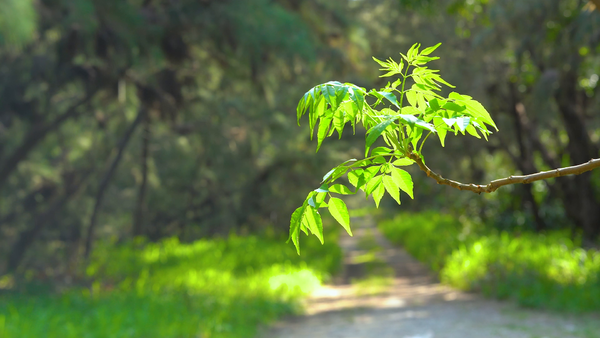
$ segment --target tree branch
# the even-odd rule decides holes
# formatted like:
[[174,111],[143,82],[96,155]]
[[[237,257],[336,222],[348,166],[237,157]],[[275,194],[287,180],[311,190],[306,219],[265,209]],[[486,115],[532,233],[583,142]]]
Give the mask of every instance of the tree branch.
[[514,184],[526,184],[541,180],[571,175],[578,175],[596,168],[600,167],[600,159],[592,159],[585,163],[578,165],[555,169],[522,176],[512,176],[492,181],[486,185],[466,184],[444,178],[427,167],[418,153],[411,152],[406,156],[416,162],[420,169],[426,173],[428,177],[433,178],[438,184],[447,185],[460,190],[467,190],[476,193],[490,193],[495,191],[502,186]]
[[11,173],[16,169],[19,162],[25,159],[31,150],[33,150],[38,143],[43,140],[48,133],[58,128],[66,121],[76,116],[81,112],[77,109],[91,100],[99,89],[97,87],[90,91],[82,98],[71,106],[64,112],[56,117],[53,121],[46,123],[41,123],[35,126],[33,126],[20,145],[5,159],[0,167],[0,188],[3,187]]

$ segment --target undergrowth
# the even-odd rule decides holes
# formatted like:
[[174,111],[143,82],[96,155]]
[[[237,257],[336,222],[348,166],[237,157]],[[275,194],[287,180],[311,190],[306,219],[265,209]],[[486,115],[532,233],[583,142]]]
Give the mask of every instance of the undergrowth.
[[380,222],[380,228],[384,235],[394,243],[403,245],[407,251],[439,273],[441,281],[463,290],[479,291],[487,295],[502,299],[513,299],[523,306],[563,310],[575,312],[600,310],[600,255],[599,251],[582,249],[578,240],[573,241],[570,233],[563,231],[550,232],[545,234],[499,232],[471,224],[463,224],[453,217],[433,212],[426,212],[417,214],[404,213],[391,220]]
[[253,337],[260,324],[267,323],[283,315],[299,312],[298,300],[318,286],[340,266],[341,252],[333,237],[323,246],[311,240],[302,256],[298,256],[293,247],[280,238],[239,237],[232,236],[227,239],[205,240],[184,244],[173,238],[157,243],[135,242],[118,246],[106,243],[98,248],[86,272],[92,287],[72,289],[61,294],[44,292],[36,295],[12,292],[0,295],[0,338],[46,337],[50,338],[121,337],[174,337]]

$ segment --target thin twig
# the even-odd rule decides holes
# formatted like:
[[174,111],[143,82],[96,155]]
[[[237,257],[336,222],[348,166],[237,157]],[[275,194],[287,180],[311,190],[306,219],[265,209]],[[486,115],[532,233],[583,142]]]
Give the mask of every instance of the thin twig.
[[544,171],[528,175],[518,176],[512,176],[492,181],[486,185],[466,184],[444,178],[440,175],[432,171],[422,160],[421,156],[414,152],[407,153],[407,157],[415,161],[421,170],[425,172],[427,176],[433,178],[438,184],[447,185],[460,190],[467,190],[476,193],[490,193],[495,191],[502,186],[514,184],[526,184],[541,180],[571,175],[578,175],[596,168],[600,167],[600,159],[592,159],[585,163],[578,165],[555,169],[548,171]]

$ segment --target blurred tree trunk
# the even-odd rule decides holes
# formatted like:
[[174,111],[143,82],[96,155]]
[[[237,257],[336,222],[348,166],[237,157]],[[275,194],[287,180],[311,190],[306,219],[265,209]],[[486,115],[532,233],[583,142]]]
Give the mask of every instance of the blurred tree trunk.
[[147,188],[148,162],[149,144],[151,136],[150,125],[150,120],[148,114],[144,112],[143,123],[142,150],[141,161],[142,177],[138,193],[135,211],[132,235],[135,237],[144,235],[144,215],[146,212],[146,206],[145,199]]
[[[577,67],[572,65],[571,69],[561,74],[560,84],[555,96],[559,111],[562,116],[565,129],[569,138],[567,149],[571,164],[580,164],[598,156],[598,148],[594,145],[589,136],[582,113],[576,103],[577,93]],[[591,180],[592,174],[588,172],[570,179],[568,188],[566,187],[563,201],[568,215],[575,222],[576,226],[582,229],[588,238],[596,238],[600,233],[600,204],[596,195],[593,190],[593,184]]]
[[97,218],[99,210],[100,210],[105,192],[114,173],[122,157],[125,148],[130,140],[133,133],[145,116],[145,108],[140,108],[135,119],[128,128],[117,146],[117,153],[109,168],[103,177],[99,184],[96,200],[88,228],[85,240],[85,246],[84,255],[85,259],[88,259],[91,253]]
[[[524,106],[520,101],[514,83],[509,83],[510,97],[509,101],[511,106],[508,110],[512,117],[515,130],[516,138],[519,150],[519,156],[513,159],[518,169],[525,175],[531,174],[539,171],[535,166],[533,154],[533,145],[532,138],[535,137],[533,130],[531,130]],[[547,226],[540,213],[538,204],[535,200],[532,190],[532,185],[528,184],[521,186],[523,200],[531,212],[534,217],[535,225],[535,231],[540,232],[546,230]]]

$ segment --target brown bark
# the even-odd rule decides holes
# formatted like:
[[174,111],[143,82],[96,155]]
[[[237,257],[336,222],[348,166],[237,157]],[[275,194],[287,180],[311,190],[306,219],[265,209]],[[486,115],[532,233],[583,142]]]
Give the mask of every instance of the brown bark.
[[486,185],[466,184],[444,178],[440,175],[434,172],[424,164],[420,155],[414,152],[406,154],[406,156],[416,162],[420,169],[426,173],[428,177],[433,178],[438,184],[447,185],[460,190],[467,190],[476,193],[490,193],[495,191],[502,186],[514,184],[526,184],[541,180],[571,175],[580,175],[589,171],[600,167],[600,159],[592,159],[585,163],[578,165],[550,170],[522,176],[512,176],[492,181]]

